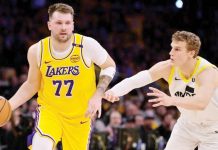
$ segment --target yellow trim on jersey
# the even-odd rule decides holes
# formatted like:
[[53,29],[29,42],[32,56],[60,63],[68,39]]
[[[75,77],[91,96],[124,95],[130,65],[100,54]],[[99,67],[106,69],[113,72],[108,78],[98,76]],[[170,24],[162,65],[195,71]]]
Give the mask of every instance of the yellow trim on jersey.
[[[49,42],[47,41],[49,41],[49,37],[48,37],[42,40],[42,51],[43,49],[42,53],[41,62],[41,67],[39,68],[43,68],[42,67],[45,62],[45,61],[49,61],[51,60],[44,60],[45,56],[46,51],[45,53],[47,47],[48,47]],[[43,63],[43,61],[44,61],[44,62]]]
[[[85,59],[84,61],[83,50],[83,46],[81,49],[81,54],[80,52],[82,59],[82,61],[87,68],[90,68],[93,64],[93,62],[91,62],[90,66],[86,64]],[[81,40],[81,46],[83,41],[83,36]]]
[[188,79],[182,74],[181,70],[179,70],[179,74],[182,80],[186,83],[188,83],[197,72],[199,66],[201,62],[201,60],[198,56],[197,60],[194,71],[193,72],[189,78]]
[[39,67],[40,68],[42,64],[42,60],[43,50],[43,44],[41,39],[40,44],[40,54]]
[[83,36],[76,33],[75,32],[76,39],[74,36],[75,40],[74,38],[75,43],[74,41],[75,46],[79,47],[81,43],[82,44],[82,42],[81,42],[83,37]]
[[208,64],[199,69],[198,74],[199,74],[206,69],[210,67],[216,67],[216,66],[212,64]]
[[168,84],[170,85],[172,83],[174,74],[175,74],[175,68],[176,67],[172,66],[168,80]]

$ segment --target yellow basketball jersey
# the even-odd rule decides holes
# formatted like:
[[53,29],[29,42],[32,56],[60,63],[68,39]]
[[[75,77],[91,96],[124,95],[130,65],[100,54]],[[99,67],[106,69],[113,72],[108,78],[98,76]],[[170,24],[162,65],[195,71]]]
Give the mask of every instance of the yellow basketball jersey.
[[96,81],[95,77],[94,64],[89,67],[84,62],[82,54],[83,47],[82,42],[83,36],[78,34],[72,34],[72,45],[73,45],[72,49],[66,57],[61,59],[56,58],[52,54],[50,37],[41,40],[41,60],[40,69],[42,76],[40,89],[38,93],[38,104],[44,107],[55,111],[64,116],[69,117],[82,117],[85,113],[88,105],[88,101],[91,97],[95,91],[96,87]]

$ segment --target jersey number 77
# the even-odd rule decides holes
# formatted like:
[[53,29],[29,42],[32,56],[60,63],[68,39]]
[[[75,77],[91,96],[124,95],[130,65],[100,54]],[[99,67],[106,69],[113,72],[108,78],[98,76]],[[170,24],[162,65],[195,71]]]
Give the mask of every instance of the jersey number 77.
[[64,81],[60,80],[53,80],[53,85],[58,87],[57,88],[57,89],[55,93],[56,96],[60,96],[60,92],[62,85],[64,86],[68,86],[68,90],[67,91],[66,96],[72,96],[72,90],[74,83],[74,81],[72,80],[62,80]]

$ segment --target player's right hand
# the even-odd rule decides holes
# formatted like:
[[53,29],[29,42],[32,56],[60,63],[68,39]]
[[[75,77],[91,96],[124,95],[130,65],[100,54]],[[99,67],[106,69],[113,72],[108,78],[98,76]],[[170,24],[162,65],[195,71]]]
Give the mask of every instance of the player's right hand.
[[120,98],[119,97],[114,95],[114,93],[110,90],[109,90],[104,93],[104,97],[103,98],[113,103],[117,101],[119,101]]

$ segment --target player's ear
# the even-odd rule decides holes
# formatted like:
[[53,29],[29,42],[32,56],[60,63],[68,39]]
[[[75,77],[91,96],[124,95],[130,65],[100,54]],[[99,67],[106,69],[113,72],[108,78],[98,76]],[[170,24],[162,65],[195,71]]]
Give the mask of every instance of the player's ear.
[[195,52],[196,51],[193,50],[189,51],[190,57],[193,58],[194,58],[195,54]]
[[48,28],[50,31],[51,29],[51,22],[49,21],[47,22]]

